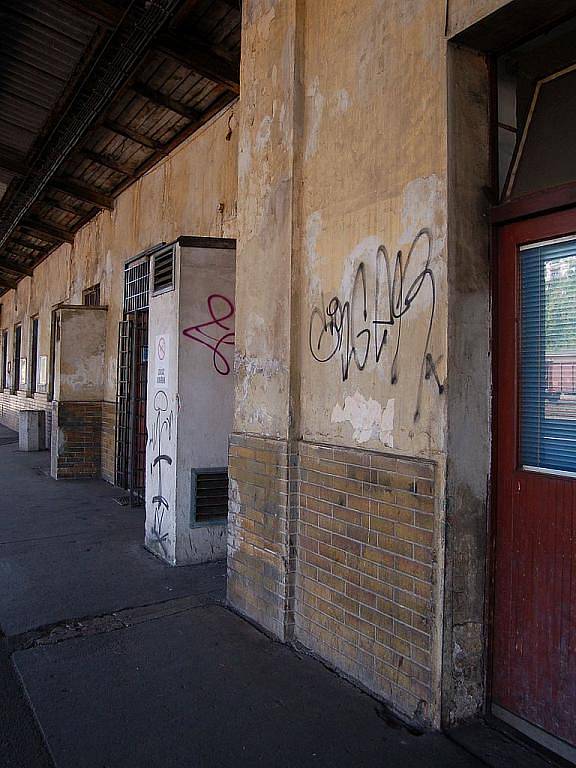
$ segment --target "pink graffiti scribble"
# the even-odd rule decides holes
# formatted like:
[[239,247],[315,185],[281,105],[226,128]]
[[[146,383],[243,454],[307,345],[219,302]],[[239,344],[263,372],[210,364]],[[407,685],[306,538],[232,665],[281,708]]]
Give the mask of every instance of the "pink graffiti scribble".
[[[213,351],[213,362],[215,370],[222,375],[228,375],[231,370],[230,364],[220,349],[223,345],[234,346],[234,331],[224,322],[233,317],[235,309],[233,302],[221,294],[213,294],[208,297],[207,303],[211,320],[183,329],[183,334],[190,339],[206,346]],[[217,332],[218,327],[226,332],[219,337],[209,334],[206,329],[213,329],[212,333]],[[214,305],[218,301],[223,302],[226,307],[220,314]]]

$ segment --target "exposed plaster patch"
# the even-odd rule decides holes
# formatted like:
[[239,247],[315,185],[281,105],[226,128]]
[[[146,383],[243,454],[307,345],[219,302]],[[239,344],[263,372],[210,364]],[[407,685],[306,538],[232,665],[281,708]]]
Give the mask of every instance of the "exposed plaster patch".
[[374,49],[373,30],[369,30],[369,34],[362,34],[358,39],[358,46],[355,57],[357,64],[356,78],[357,88],[355,89],[356,95],[360,94],[364,94],[367,86],[371,81],[370,70],[373,65]]
[[282,103],[279,114],[279,120],[280,134],[282,138],[282,143],[285,148],[289,146],[291,137],[290,132],[290,124],[287,118],[287,114],[286,105]]
[[305,160],[309,160],[317,151],[319,135],[321,125],[325,99],[320,90],[320,83],[317,75],[308,88],[307,95],[309,103],[310,115],[307,128],[307,139],[305,153]]
[[402,205],[400,246],[406,247],[411,242],[422,227],[426,227],[431,231],[432,239],[431,266],[434,273],[437,291],[441,291],[446,281],[446,262],[444,255],[446,240],[446,220],[445,213],[446,205],[444,180],[433,174],[429,176],[416,179],[406,185],[403,195]]
[[272,422],[272,417],[265,409],[257,407],[252,409],[250,421],[253,424],[257,424],[265,428],[269,429]]
[[249,316],[249,322],[246,331],[246,338],[247,348],[254,348],[255,344],[261,343],[263,339],[267,339],[268,335],[267,330],[267,323],[261,316],[254,312],[251,312]]
[[345,114],[348,110],[351,103],[351,99],[349,94],[346,89],[342,89],[337,91],[335,95],[335,112],[338,114]]
[[371,263],[377,251],[381,241],[375,236],[368,236],[363,239],[346,257],[344,261],[344,269],[340,289],[340,296],[348,298],[351,296],[354,286],[354,282],[359,262]]
[[433,225],[436,211],[443,210],[444,204],[444,185],[436,173],[426,177],[420,177],[408,183],[404,189],[403,197],[401,223],[402,231],[399,243],[403,244],[411,242],[422,226],[429,226]]
[[272,116],[268,115],[262,119],[255,140],[255,151],[260,152],[266,148],[270,141],[271,129],[273,120]]
[[332,411],[331,419],[332,423],[338,423],[349,422],[353,428],[353,439],[360,444],[365,443],[372,439],[377,439],[388,447],[393,447],[393,432],[395,399],[389,399],[384,409],[379,402],[370,398],[366,399],[360,392],[356,391],[354,395],[345,397],[344,408],[337,404]]
[[250,172],[252,163],[252,150],[249,131],[243,131],[241,134],[241,138],[239,143],[238,168],[239,179],[242,180],[247,177]]
[[309,286],[314,295],[319,295],[321,291],[321,284],[319,274],[319,264],[320,258],[317,249],[317,241],[322,229],[322,217],[320,211],[316,211],[308,217],[306,224],[306,247],[307,259],[306,268]]
[[[270,28],[276,14],[275,10],[276,0],[263,0],[263,2],[255,2],[248,4],[250,9],[249,14],[249,23],[256,23],[257,36],[263,40],[267,40],[270,35]],[[266,5],[270,6],[267,11],[263,10]]]
[[284,366],[280,361],[253,357],[250,357],[236,350],[234,358],[234,369],[237,379],[237,394],[240,401],[245,401],[248,396],[249,389],[251,382],[255,376],[260,376],[269,382],[275,376],[284,371]]

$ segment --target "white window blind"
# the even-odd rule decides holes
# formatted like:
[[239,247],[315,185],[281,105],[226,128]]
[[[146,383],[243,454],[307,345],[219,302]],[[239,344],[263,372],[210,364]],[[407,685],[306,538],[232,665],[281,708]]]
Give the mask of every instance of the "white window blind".
[[519,380],[520,388],[520,464],[527,469],[538,469],[560,472],[576,473],[576,237],[570,237],[520,248],[520,279],[521,283],[520,364]]

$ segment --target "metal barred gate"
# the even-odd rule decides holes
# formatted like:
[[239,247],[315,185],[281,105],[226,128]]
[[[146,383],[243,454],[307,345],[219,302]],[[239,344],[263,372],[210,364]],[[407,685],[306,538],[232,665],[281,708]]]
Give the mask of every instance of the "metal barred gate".
[[116,431],[115,440],[116,455],[115,484],[129,492],[129,502],[134,505],[143,503],[145,495],[145,468],[147,433],[146,428],[147,371],[148,367],[148,308],[149,258],[145,257],[126,265],[124,288],[124,318],[119,325],[118,349]]

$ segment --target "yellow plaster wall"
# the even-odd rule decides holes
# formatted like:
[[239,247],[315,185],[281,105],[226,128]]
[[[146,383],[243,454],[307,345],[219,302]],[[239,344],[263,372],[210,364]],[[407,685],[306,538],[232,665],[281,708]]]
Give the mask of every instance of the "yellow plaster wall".
[[74,245],[63,245],[35,269],[34,276],[21,281],[16,292],[12,290],[0,298],[2,309],[1,326],[10,329],[18,321],[23,325],[22,356],[28,356],[28,317],[39,314],[39,355],[49,355],[51,309],[58,303],[82,303],[82,290],[97,283],[101,284],[101,302],[109,306],[105,362],[106,369],[104,399],[115,402],[118,325],[122,315],[123,273],[125,261],[142,251],[163,241],[170,242],[182,235],[224,237],[236,237],[237,161],[236,106],[224,112],[118,197],[113,212],[103,211],[77,234]]
[[241,77],[242,87],[238,178],[239,192],[236,297],[237,301],[236,334],[236,363],[235,430],[279,438],[286,437],[289,429],[291,330],[293,319],[291,308],[292,260],[293,256],[292,231],[294,220],[294,165],[295,85],[294,81],[295,51],[296,0],[253,0],[243,5],[243,23]]
[[[305,439],[429,456],[444,448],[444,397],[425,359],[430,354],[442,386],[445,378],[446,342],[446,51],[443,5],[426,0],[374,2],[370,0],[316,0],[306,3],[304,46],[304,120],[301,210],[301,312],[302,428]],[[403,280],[397,271],[395,286],[393,272],[402,262]],[[411,247],[421,230],[425,230],[409,257]],[[391,324],[374,325],[390,319],[391,310],[396,316]],[[386,330],[389,338],[377,355]],[[365,279],[358,270],[363,263]]]

